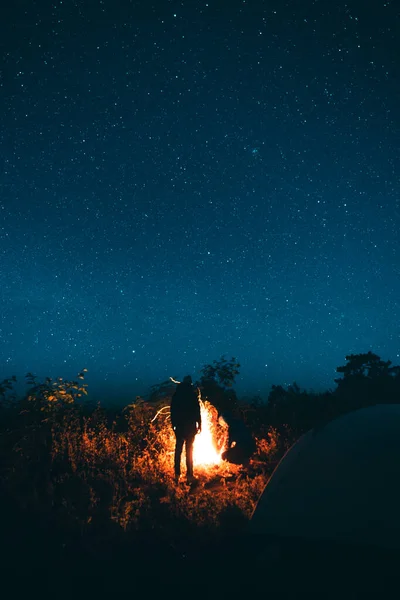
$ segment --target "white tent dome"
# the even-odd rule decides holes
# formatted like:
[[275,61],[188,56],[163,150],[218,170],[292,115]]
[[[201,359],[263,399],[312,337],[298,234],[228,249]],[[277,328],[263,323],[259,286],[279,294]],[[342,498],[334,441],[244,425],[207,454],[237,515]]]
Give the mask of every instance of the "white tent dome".
[[390,549],[400,549],[400,404],[392,405],[377,405],[349,413],[332,421],[320,429],[313,430],[302,436],[285,455],[278,465],[263,492],[251,520],[250,533],[284,537],[298,537],[311,540],[329,540],[346,543],[369,544]]

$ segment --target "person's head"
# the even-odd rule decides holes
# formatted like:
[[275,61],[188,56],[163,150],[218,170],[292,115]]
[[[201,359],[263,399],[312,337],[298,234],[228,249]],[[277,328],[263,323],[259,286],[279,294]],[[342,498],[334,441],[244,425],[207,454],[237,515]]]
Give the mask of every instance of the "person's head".
[[186,385],[191,385],[192,383],[192,377],[190,375],[186,375],[184,378],[182,383]]

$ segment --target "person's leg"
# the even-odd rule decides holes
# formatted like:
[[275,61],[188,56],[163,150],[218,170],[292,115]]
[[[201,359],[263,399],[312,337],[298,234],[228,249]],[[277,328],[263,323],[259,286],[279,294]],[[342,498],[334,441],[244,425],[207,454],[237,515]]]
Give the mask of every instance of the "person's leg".
[[193,475],[193,448],[195,436],[196,435],[191,433],[186,435],[185,440],[186,461],[187,477],[192,479]]
[[181,456],[183,448],[184,440],[185,442],[183,435],[175,431],[176,441],[175,448],[174,463],[174,467],[175,477],[179,478],[180,474],[181,466]]

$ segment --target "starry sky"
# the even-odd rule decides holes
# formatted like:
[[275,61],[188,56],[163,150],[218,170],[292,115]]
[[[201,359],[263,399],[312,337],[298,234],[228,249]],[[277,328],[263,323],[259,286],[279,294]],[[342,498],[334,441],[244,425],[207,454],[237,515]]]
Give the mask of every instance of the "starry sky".
[[40,376],[71,377],[86,366],[89,391],[101,399],[124,402],[169,377],[198,376],[201,367],[224,354],[242,363],[236,390],[242,395],[267,394],[271,384],[297,384],[315,390],[334,388],[335,367],[344,363],[346,354],[372,350],[397,365],[400,361],[400,28],[400,11],[394,0],[292,0],[129,1],[125,0],[20,0],[3,7],[0,22],[0,378],[34,372]]

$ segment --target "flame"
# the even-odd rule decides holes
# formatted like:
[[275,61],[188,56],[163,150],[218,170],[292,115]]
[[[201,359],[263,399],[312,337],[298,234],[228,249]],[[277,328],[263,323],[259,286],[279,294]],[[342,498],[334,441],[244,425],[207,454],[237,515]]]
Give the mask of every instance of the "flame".
[[196,435],[193,451],[193,460],[194,466],[208,466],[220,464],[222,460],[221,458],[222,450],[218,451],[214,439],[212,431],[212,415],[211,410],[207,409],[206,405],[201,400],[200,402],[202,428],[200,433]]

